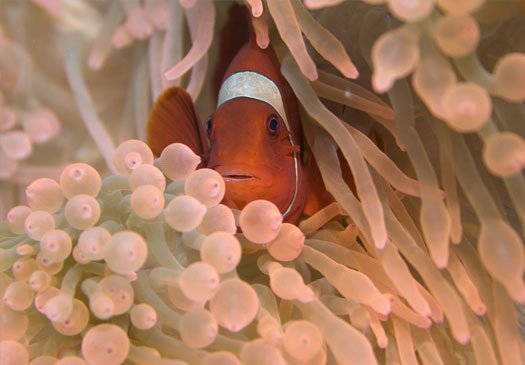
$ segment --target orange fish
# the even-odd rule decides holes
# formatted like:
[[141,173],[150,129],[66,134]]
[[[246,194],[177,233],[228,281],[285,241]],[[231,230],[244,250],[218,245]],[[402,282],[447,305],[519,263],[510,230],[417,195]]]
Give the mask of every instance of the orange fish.
[[226,184],[226,192],[223,203],[232,208],[241,209],[249,202],[258,199],[265,199],[274,203],[281,210],[285,221],[296,223],[303,212],[309,216],[333,200],[326,191],[313,158],[302,158],[301,149],[302,144],[301,125],[295,96],[280,71],[278,59],[271,48],[260,49],[251,35],[249,41],[240,49],[226,70],[219,92],[216,111],[208,118],[205,125],[199,122],[190,96],[181,88],[171,88],[160,97],[154,107],[148,123],[148,143],[157,156],[167,144],[178,142],[186,144],[203,159],[203,166],[216,170],[223,176]]

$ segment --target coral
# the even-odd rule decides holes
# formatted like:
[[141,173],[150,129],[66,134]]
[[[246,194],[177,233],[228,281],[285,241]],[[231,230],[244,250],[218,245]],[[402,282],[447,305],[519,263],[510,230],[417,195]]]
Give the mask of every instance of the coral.
[[[243,0],[259,47],[273,47],[281,60],[282,72],[299,100],[306,154],[315,156],[325,185],[336,201],[296,224],[283,223],[281,213],[270,201],[256,200],[239,211],[221,204],[226,186],[216,171],[199,167],[203,160],[183,144],[171,144],[157,158],[145,143],[147,116],[155,99],[169,86],[185,86],[202,116],[216,107],[211,79],[219,42],[215,29],[226,22],[229,2],[205,0],[124,0],[120,1],[6,0],[0,6],[0,364],[309,364],[525,364],[525,253],[524,249],[525,215],[525,37],[525,7],[523,1],[383,0],[346,1],[336,0]],[[351,171],[354,187],[346,184]]]

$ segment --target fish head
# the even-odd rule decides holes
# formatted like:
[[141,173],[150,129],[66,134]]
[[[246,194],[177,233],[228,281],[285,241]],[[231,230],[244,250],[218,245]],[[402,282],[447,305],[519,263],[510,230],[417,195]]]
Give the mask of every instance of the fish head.
[[271,201],[278,207],[283,214],[287,214],[296,199],[299,181],[300,167],[298,160],[299,145],[290,132],[283,117],[270,105],[262,101],[251,98],[241,97],[224,102],[207,121],[205,128],[210,142],[208,166],[221,174],[226,184],[225,204],[233,208],[240,209],[253,200],[264,199]]
[[252,31],[252,37],[236,54],[225,73],[218,95],[217,108],[205,126],[210,143],[208,166],[222,174],[226,184],[225,204],[233,208],[240,209],[253,200],[264,199],[273,202],[283,214],[285,221],[297,221],[300,215],[304,204],[299,153],[301,142],[300,122],[296,98],[292,90],[280,72],[280,63],[272,48],[261,49],[257,44]]

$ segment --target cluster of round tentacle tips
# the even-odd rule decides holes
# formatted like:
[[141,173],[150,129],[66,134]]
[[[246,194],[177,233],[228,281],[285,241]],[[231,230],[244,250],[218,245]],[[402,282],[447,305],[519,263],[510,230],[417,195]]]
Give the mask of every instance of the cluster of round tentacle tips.
[[247,239],[255,243],[262,244],[270,242],[277,237],[281,229],[283,217],[276,205],[266,200],[256,200],[247,204],[243,209],[239,217],[239,223],[242,230]]
[[511,132],[501,132],[490,136],[486,141],[483,150],[483,161],[488,170],[493,174],[500,177],[509,177],[518,174],[525,166],[525,142],[523,138],[516,134]]
[[388,7],[393,14],[399,19],[403,21],[410,22],[416,22],[421,20],[425,18],[433,11],[434,7],[435,0],[424,0],[412,2],[413,1],[399,0],[387,0]]
[[169,2],[164,0],[149,0],[142,3],[133,1],[125,2],[117,2],[112,6],[108,16],[109,20],[102,28],[99,35],[92,46],[88,61],[90,68],[97,70],[102,67],[112,48],[121,49],[129,46],[136,42],[146,40],[158,32],[164,32],[168,26]]
[[129,140],[120,144],[115,150],[113,160],[115,167],[120,174],[125,175],[130,175],[133,170],[144,164],[153,164],[154,158],[152,151],[144,142],[137,140]]
[[444,54],[451,57],[463,57],[474,51],[477,47],[479,42],[480,32],[478,24],[474,18],[467,14],[460,14],[458,15],[448,15],[441,18],[437,21],[436,28],[434,36],[437,43]]
[[43,305],[42,309],[42,313],[52,322],[64,322],[71,314],[73,310],[73,297],[69,294],[68,294],[61,291],[47,299]]
[[313,290],[304,283],[303,279],[297,271],[290,268],[283,267],[276,263],[275,263],[268,268],[268,274],[270,278],[270,286],[275,294],[279,297],[286,300],[297,300],[306,303],[312,301],[315,297]]
[[10,105],[0,98],[0,166],[2,166],[0,173],[0,180],[7,180],[12,177],[23,164],[25,160],[31,159],[32,156],[39,147],[38,145],[45,144],[56,136],[60,129],[60,123],[54,112],[47,108],[41,107],[34,108],[30,110],[23,110],[18,106]]
[[138,329],[145,330],[151,329],[157,322],[157,314],[154,308],[147,304],[142,303],[133,306],[130,311],[130,319],[134,327]]
[[[236,277],[242,255],[242,247],[237,234],[236,218],[230,208],[220,203],[224,195],[224,182],[219,174],[210,169],[192,170],[184,178],[173,181],[150,161],[134,164],[145,156],[141,147],[133,142],[118,147],[115,153],[115,164],[131,156],[134,168],[102,180],[95,169],[85,163],[77,163],[64,168],[59,181],[40,179],[31,184],[26,191],[29,206],[18,206],[9,211],[7,228],[21,240],[0,252],[0,262],[4,271],[10,268],[12,277],[4,287],[0,287],[3,303],[0,307],[0,313],[9,324],[20,317],[20,324],[11,328],[9,338],[20,339],[28,329],[28,313],[35,309],[44,315],[51,333],[68,338],[82,338],[66,356],[53,353],[50,359],[64,363],[122,363],[127,356],[133,359],[137,352],[130,353],[126,347],[135,331],[158,331],[158,322],[163,326],[169,316],[176,318],[168,321],[186,348],[207,350],[219,335],[219,326],[230,332],[241,332],[256,320],[261,338],[271,339],[270,349],[277,359],[282,359],[280,344],[282,340],[281,323],[261,308],[257,292],[250,284]],[[241,219],[247,232],[255,232],[256,240],[268,242],[268,250],[281,260],[293,261],[299,254],[304,243],[304,234],[295,226],[282,223],[282,215],[273,203],[258,201],[246,208]],[[210,354],[209,359],[225,357],[225,362],[239,363],[238,355]],[[161,294],[167,285],[167,297]],[[244,356],[252,356],[254,352],[250,350]]]
[[241,361],[246,364],[262,365],[266,364],[285,365],[286,362],[281,353],[277,348],[267,343],[263,339],[258,339],[248,343],[244,345],[241,351],[240,356]]
[[320,330],[311,322],[303,320],[289,322],[285,329],[283,341],[283,346],[288,354],[295,359],[305,362],[309,361],[322,351],[324,343],[324,339]]
[[15,311],[11,309],[6,305],[2,305],[0,308],[0,317],[2,321],[2,332],[0,335],[0,341],[11,340],[17,341],[23,337],[25,333],[28,328],[29,322],[28,316],[23,312],[19,311]]
[[72,250],[72,242],[71,238],[67,232],[60,230],[55,229],[47,232],[41,237],[40,242],[40,253],[46,261],[46,262],[51,263],[63,262],[70,254]]
[[32,289],[37,293],[45,291],[50,285],[51,283],[51,275],[45,271],[41,270],[36,270],[31,273],[31,274],[28,280],[28,282]]
[[220,275],[231,271],[235,269],[240,261],[242,251],[241,246],[237,238],[230,233],[218,231],[211,234],[205,238],[201,245],[200,252],[201,259],[214,267]]
[[102,278],[98,284],[100,290],[112,300],[113,304],[113,315],[120,315],[126,313],[132,306],[134,299],[134,292],[130,283],[129,280],[119,275],[108,275]]
[[202,303],[207,301],[213,297],[218,290],[220,281],[218,274],[214,267],[205,262],[194,262],[183,270],[180,274],[178,281],[181,290],[187,298],[193,301]]
[[69,199],[65,206],[64,212],[67,221],[73,228],[81,230],[94,226],[99,220],[101,213],[101,208],[99,203],[93,196],[84,194],[76,195]]
[[11,283],[6,289],[3,295],[2,302],[11,309],[15,311],[23,311],[29,308],[33,301],[34,297],[34,293],[31,287],[27,283],[23,281],[18,280]]
[[489,273],[505,287],[516,302],[525,303],[525,283],[523,279],[523,274],[525,271],[525,251],[521,240],[517,233],[503,220],[484,222],[478,240],[478,248],[481,261]]
[[127,12],[127,19],[124,25],[120,30],[123,31],[133,38],[139,40],[143,40],[147,38],[152,34],[153,30],[153,26],[148,22],[146,14],[144,9],[140,6],[132,7],[128,5],[126,8]]
[[12,265],[11,270],[13,275],[15,279],[19,280],[28,281],[30,276],[37,268],[36,261],[32,258],[26,258],[24,257],[19,259]]
[[107,294],[102,291],[98,283],[93,279],[90,278],[83,281],[81,285],[81,290],[88,298],[89,307],[92,314],[97,318],[103,320],[109,319],[111,317],[115,314],[115,304]]
[[201,162],[201,158],[194,153],[188,146],[180,143],[173,143],[164,148],[157,162],[159,167],[168,178],[174,181],[186,179],[197,167]]
[[8,365],[27,364],[29,361],[29,354],[27,350],[23,345],[16,341],[10,340],[0,341],[0,363]]
[[61,271],[63,269],[64,263],[63,261],[53,263],[48,261],[44,256],[39,253],[37,255],[35,259],[37,263],[37,268],[40,270],[44,271],[50,275],[54,275]]
[[234,234],[237,230],[234,214],[230,208],[222,204],[219,204],[213,207],[208,208],[198,228],[201,233],[205,235],[209,235],[215,232],[228,232]]
[[86,327],[89,321],[89,311],[86,305],[81,300],[77,299],[73,299],[73,304],[72,308],[71,313],[68,317],[61,321],[56,321],[52,322],[53,326],[58,333],[68,336],[73,336],[78,334],[83,331]]
[[55,113],[50,109],[41,105],[41,100],[35,94],[30,82],[23,82],[32,78],[35,72],[32,67],[29,55],[19,44],[11,40],[2,31],[0,48],[1,58],[0,72],[3,76],[0,86],[0,137],[0,180],[8,181],[16,176],[19,171],[30,164],[36,151],[40,151],[39,145],[47,143],[57,135],[60,130],[60,123]]
[[6,221],[11,232],[15,234],[21,234],[25,232],[25,223],[26,219],[32,211],[28,206],[23,205],[19,205],[14,207],[9,210],[6,217]]
[[211,344],[215,339],[218,333],[218,324],[216,318],[207,310],[203,308],[196,308],[185,313],[181,316],[179,329],[183,342],[188,346],[192,348],[204,348]]
[[69,199],[77,195],[83,194],[93,196],[91,197],[96,197],[100,191],[101,187],[101,179],[100,175],[96,169],[89,165],[84,163],[75,163],[67,166],[61,173],[59,181],[60,187],[65,197]]
[[36,180],[26,187],[25,192],[27,204],[32,210],[44,210],[53,213],[57,212],[62,206],[64,197],[61,188],[57,182],[48,178],[41,178]]
[[114,234],[108,239],[104,247],[104,259],[109,269],[118,274],[126,275],[136,271],[145,263],[148,253],[148,247],[143,237],[135,232],[129,231],[122,231]]
[[111,236],[111,233],[105,228],[100,226],[88,228],[82,232],[78,238],[75,248],[77,255],[82,255],[86,261],[96,261],[100,260],[104,258],[104,248],[108,240]]
[[40,240],[45,233],[55,228],[55,221],[53,216],[46,211],[38,210],[29,213],[24,222],[24,230],[27,236],[35,240]]
[[420,52],[418,44],[419,38],[419,34],[415,30],[405,27],[401,27],[383,34],[382,34],[374,44],[372,50],[372,62],[374,67],[374,71],[372,77],[372,84],[375,91],[382,93],[389,90],[395,81],[410,74],[416,67],[420,59]]
[[171,200],[164,211],[164,216],[167,223],[174,229],[181,232],[188,232],[197,228],[201,223],[206,212],[206,206],[202,204],[199,200],[189,195],[180,195]]
[[12,131],[0,135],[0,146],[3,153],[6,157],[16,161],[22,160],[27,158],[32,153],[33,149],[32,144],[27,134],[21,131]]
[[168,288],[168,297],[171,305],[175,308],[181,310],[186,311],[197,308],[201,308],[204,304],[202,302],[194,301],[188,298],[182,291],[179,286],[171,285]]
[[128,354],[130,346],[130,341],[125,331],[119,326],[112,324],[99,324],[89,329],[83,337],[81,348],[83,357],[89,364],[98,365],[117,365],[123,363]]
[[143,164],[131,172],[129,179],[129,188],[133,191],[141,186],[146,185],[153,185],[162,192],[165,190],[166,184],[166,179],[163,174],[161,170],[153,165]]
[[32,142],[36,144],[41,144],[47,142],[58,134],[60,130],[60,123],[57,117],[53,111],[47,108],[38,108],[22,116],[21,123],[24,130],[27,134]]
[[441,119],[445,118],[444,114],[443,97],[446,91],[456,83],[457,78],[451,66],[445,59],[436,57],[429,57],[421,60],[413,74],[412,81],[414,90],[425,103],[432,114]]
[[239,279],[227,279],[221,283],[216,293],[211,300],[209,306],[210,312],[213,314],[220,326],[232,332],[238,332],[250,324],[257,314],[258,305],[259,305],[256,292],[249,284]]
[[282,261],[291,261],[297,258],[300,254],[304,245],[305,236],[297,226],[289,223],[283,223],[278,235],[273,240],[266,244],[266,247],[270,255],[277,260]]
[[498,60],[494,70],[496,93],[503,98],[511,102],[523,102],[525,99],[525,53],[509,53]]
[[157,187],[154,185],[149,184],[145,185],[142,185],[136,188],[131,195],[130,202],[133,212],[143,219],[152,219],[158,216],[163,211],[165,202],[163,192]]
[[451,128],[460,132],[473,132],[481,128],[488,120],[491,114],[492,108],[492,103],[488,93],[481,87],[475,83],[465,82],[457,83],[447,89],[443,96],[444,119]]
[[188,176],[185,183],[185,193],[194,197],[208,208],[218,205],[223,199],[225,192],[225,184],[221,175],[213,169],[203,168],[195,171]]

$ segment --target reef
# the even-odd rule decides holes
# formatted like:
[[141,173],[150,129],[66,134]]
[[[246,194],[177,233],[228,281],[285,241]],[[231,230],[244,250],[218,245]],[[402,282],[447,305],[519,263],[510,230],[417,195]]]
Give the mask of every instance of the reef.
[[[1,365],[233,364],[293,364],[525,364],[525,245],[525,3],[521,0],[360,0],[244,0],[260,48],[273,47],[281,62],[281,71],[298,98],[308,152],[314,154],[326,187],[336,201],[295,225],[286,223],[276,205],[257,199],[239,211],[221,204],[226,188],[222,177],[213,170],[198,167],[202,159],[183,144],[171,144],[157,158],[145,143],[148,115],[156,99],[170,86],[185,87],[202,116],[215,110],[214,69],[221,60],[220,30],[229,19],[230,2],[205,0],[131,0],[107,1],[55,0],[7,1],[0,3],[0,353]],[[348,164],[355,186],[345,183]]]

